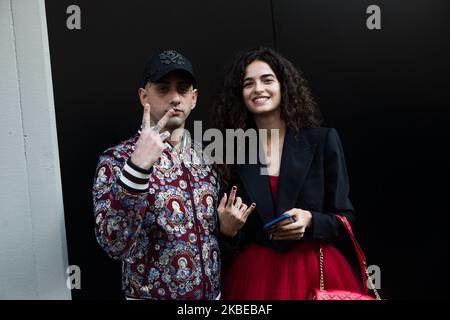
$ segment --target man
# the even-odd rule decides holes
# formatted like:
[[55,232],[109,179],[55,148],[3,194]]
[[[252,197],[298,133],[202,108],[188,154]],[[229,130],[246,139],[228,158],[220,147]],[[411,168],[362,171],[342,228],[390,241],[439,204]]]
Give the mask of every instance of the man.
[[[220,260],[218,238],[218,221],[217,210],[219,186],[217,174],[211,167],[203,162],[198,148],[193,146],[188,134],[184,132],[185,121],[196,104],[198,94],[196,81],[191,62],[176,51],[169,50],[151,57],[145,65],[143,87],[138,90],[141,103],[144,109],[141,129],[134,137],[106,150],[99,159],[93,190],[94,208],[96,220],[96,239],[110,257],[122,261],[122,288],[127,298],[166,299],[216,299],[220,297]],[[226,212],[228,220],[235,218],[239,208],[232,208],[230,203]]]

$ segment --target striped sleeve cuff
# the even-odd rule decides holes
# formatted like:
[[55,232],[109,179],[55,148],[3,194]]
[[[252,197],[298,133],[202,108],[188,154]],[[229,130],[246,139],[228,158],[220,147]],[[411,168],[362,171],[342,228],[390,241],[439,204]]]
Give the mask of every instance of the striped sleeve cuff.
[[145,170],[136,166],[132,163],[130,159],[128,160],[123,168],[119,181],[120,184],[127,189],[136,192],[146,192],[149,187],[149,180],[152,170]]

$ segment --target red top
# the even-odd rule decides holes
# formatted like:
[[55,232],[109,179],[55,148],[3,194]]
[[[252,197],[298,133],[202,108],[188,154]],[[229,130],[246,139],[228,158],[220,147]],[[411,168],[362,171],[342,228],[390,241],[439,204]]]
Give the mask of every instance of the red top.
[[278,176],[273,176],[269,175],[269,178],[272,195],[272,199],[274,204],[275,205],[277,201],[277,197],[278,183]]

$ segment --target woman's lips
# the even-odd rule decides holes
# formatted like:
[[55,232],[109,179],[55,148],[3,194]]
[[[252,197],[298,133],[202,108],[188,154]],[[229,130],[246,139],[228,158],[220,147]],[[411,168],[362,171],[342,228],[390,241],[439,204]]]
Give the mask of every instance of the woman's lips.
[[255,105],[262,105],[266,103],[269,99],[269,97],[259,97],[252,99],[252,100]]

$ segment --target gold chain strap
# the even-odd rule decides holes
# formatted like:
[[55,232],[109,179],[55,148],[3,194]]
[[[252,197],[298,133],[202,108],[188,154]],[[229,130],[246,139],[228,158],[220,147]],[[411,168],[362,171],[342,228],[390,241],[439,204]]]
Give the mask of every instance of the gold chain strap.
[[320,290],[323,291],[325,290],[324,283],[324,275],[323,264],[324,260],[323,253],[322,245],[320,245],[319,254],[320,254],[319,257],[320,277]]
[[369,280],[369,284],[375,295],[376,299],[377,300],[381,300],[381,298],[379,294],[378,293],[377,289],[375,287],[369,274],[366,267],[366,265],[364,262],[364,269],[368,279]]
[[[324,281],[324,257],[322,245],[320,245],[319,252],[319,258],[320,278],[320,290],[323,291],[325,290]],[[368,278],[371,289],[374,293],[376,298],[376,300],[381,300],[381,298],[377,291],[367,270],[365,262],[364,263],[364,269]]]

